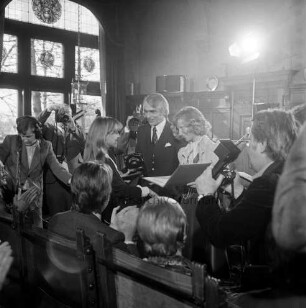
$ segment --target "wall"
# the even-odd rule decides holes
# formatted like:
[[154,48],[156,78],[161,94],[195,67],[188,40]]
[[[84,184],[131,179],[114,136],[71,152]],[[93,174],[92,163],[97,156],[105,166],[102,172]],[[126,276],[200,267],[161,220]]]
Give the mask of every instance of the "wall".
[[[125,7],[124,24],[126,76],[126,83],[132,82],[140,84],[139,93],[149,93],[155,91],[155,78],[159,75],[181,74],[187,76],[187,91],[207,91],[206,80],[208,76],[228,77],[248,74],[286,70],[293,70],[301,71],[306,66],[305,55],[306,48],[305,37],[305,0],[254,0],[216,0],[212,1],[194,0],[144,0]],[[262,30],[266,40],[263,51],[259,60],[243,65],[228,54],[228,46],[243,32],[254,28]],[[297,77],[296,83],[304,82],[303,78]]]

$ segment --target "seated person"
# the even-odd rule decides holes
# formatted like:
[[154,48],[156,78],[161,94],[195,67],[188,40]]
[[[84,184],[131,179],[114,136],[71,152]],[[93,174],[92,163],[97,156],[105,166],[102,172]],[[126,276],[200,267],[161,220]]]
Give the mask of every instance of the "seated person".
[[119,138],[122,125],[117,119],[110,117],[97,117],[90,126],[85,146],[84,155],[84,161],[97,160],[97,154],[101,152],[106,153],[106,162],[111,168],[113,173],[112,184],[112,193],[108,204],[102,216],[105,222],[109,223],[112,211],[117,205],[136,204],[141,204],[143,201],[142,197],[147,197],[151,195],[155,195],[156,194],[147,187],[145,187],[128,185],[123,179],[115,161],[112,150],[113,148],[117,148]]
[[186,216],[180,205],[173,199],[165,197],[154,197],[150,199],[141,207],[137,221],[137,229],[139,236],[143,242],[146,255],[149,262],[165,267],[170,267],[180,271],[190,273],[190,261],[182,256],[182,250],[186,237]]
[[111,228],[101,221],[101,215],[109,200],[111,192],[112,170],[107,164],[96,161],[90,161],[82,164],[76,168],[73,174],[71,184],[71,188],[73,203],[73,210],[57,214],[51,218],[48,229],[53,232],[61,235],[73,240],[76,238],[76,229],[79,228],[83,229],[86,235],[90,238],[94,248],[96,247],[96,232],[105,233],[109,241],[117,246],[134,254],[137,254],[137,249],[132,241],[136,228],[136,221],[138,213],[136,206],[129,206],[117,213],[118,208],[114,209],[112,217]]
[[[212,168],[208,167],[201,176],[196,179],[196,187],[200,197],[197,207],[196,213],[199,223],[213,245],[221,248],[225,248],[232,244],[244,245],[248,240],[248,253],[246,261],[250,264],[263,265],[272,265],[274,260],[273,256],[269,256],[270,243],[267,243],[266,231],[268,226],[271,221],[272,207],[277,183],[283,167],[284,162],[292,145],[296,138],[298,129],[293,116],[290,112],[275,109],[260,111],[254,116],[249,147],[249,155],[252,166],[257,172],[253,177],[253,181],[245,191],[243,186],[242,186],[238,172],[234,180],[234,193],[235,203],[233,209],[229,211],[225,211],[220,208],[214,194],[222,183],[223,175],[219,176],[217,180],[212,179]],[[231,192],[230,185],[224,188]]]

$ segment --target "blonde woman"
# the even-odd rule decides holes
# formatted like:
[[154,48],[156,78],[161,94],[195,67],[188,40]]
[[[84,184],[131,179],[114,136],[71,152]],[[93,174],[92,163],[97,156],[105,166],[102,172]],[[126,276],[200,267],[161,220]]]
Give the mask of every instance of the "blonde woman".
[[85,146],[84,155],[84,161],[99,160],[99,156],[103,153],[105,154],[106,158],[105,162],[110,166],[113,172],[112,188],[112,192],[110,200],[106,208],[103,213],[103,220],[106,222],[110,222],[111,215],[113,208],[119,205],[124,206],[134,204],[140,204],[143,202],[143,198],[156,194],[147,187],[135,186],[131,186],[124,182],[119,171],[114,158],[109,150],[112,148],[116,148],[118,143],[118,139],[123,126],[117,119],[110,117],[97,117],[90,126]]

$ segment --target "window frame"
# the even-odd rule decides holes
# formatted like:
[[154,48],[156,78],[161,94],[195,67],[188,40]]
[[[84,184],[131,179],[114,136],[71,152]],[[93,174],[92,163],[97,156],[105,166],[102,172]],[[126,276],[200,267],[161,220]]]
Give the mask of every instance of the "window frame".
[[[51,28],[44,26],[26,23],[5,18],[4,27],[4,34],[16,35],[18,43],[18,73],[12,73],[0,72],[0,87],[19,89],[18,116],[25,114],[31,114],[32,107],[31,104],[31,91],[59,92],[64,94],[64,102],[68,102],[70,97],[71,89],[71,83],[75,76],[75,48],[78,44],[78,33],[71,31],[60,29]],[[64,73],[63,78],[57,78],[31,75],[31,39],[47,40],[57,42],[63,44],[64,56]],[[98,36],[82,33],[80,35],[81,47],[85,47],[99,49]],[[89,81],[87,89],[87,95],[101,96],[100,89],[100,82]]]

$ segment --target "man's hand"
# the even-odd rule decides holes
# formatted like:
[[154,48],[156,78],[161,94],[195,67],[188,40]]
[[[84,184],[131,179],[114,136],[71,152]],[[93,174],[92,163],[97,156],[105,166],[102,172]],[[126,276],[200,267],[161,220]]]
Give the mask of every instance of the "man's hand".
[[22,194],[20,190],[16,196],[15,194],[13,201],[15,206],[19,212],[22,212],[28,209],[34,201],[38,198],[41,193],[41,189],[40,188],[36,186],[31,186],[27,191]]
[[118,207],[114,208],[112,214],[110,227],[111,227],[116,230],[123,233],[125,236],[125,241],[132,241],[136,230],[136,223],[139,211],[139,209],[135,206],[129,206],[124,208],[119,212],[118,211],[120,207]]
[[[234,194],[234,198],[236,199],[240,196],[244,189],[244,187],[241,182],[241,178],[238,172],[235,172],[235,178],[233,180]],[[225,191],[231,194],[232,194],[232,185],[230,184],[227,185],[222,187]]]
[[8,242],[4,242],[0,244],[0,290],[1,290],[7,274],[13,261],[12,252],[11,246],[10,246]]
[[208,166],[202,174],[196,179],[195,183],[198,194],[201,195],[214,194],[220,185],[224,178],[223,174],[219,175],[219,176],[217,180],[215,180],[212,176],[212,166]]
[[73,119],[69,114],[68,117],[69,115],[69,119],[66,125],[66,126],[68,130],[68,131],[72,133],[76,131],[76,127],[75,123]]

